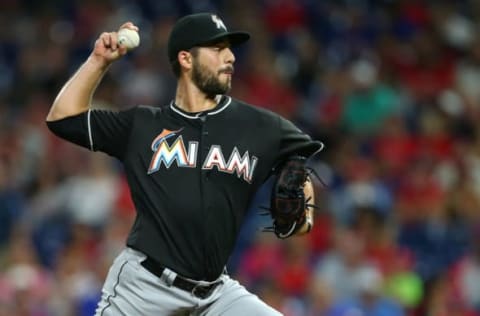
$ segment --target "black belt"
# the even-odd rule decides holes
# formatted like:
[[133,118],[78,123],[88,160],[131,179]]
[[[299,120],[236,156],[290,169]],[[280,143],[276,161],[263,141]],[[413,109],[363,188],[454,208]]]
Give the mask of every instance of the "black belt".
[[[201,285],[183,278],[177,275],[173,281],[172,285],[178,288],[191,293],[195,296],[199,298],[204,299],[211,295],[214,289],[219,285],[223,283],[222,281],[218,281],[214,283],[207,285]],[[157,263],[151,258],[147,257],[147,259],[141,262],[141,265],[150,272],[160,278],[161,278],[165,268]]]

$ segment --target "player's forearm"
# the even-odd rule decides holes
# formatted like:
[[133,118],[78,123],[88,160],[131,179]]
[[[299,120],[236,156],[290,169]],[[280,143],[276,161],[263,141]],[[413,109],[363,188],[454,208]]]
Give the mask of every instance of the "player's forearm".
[[108,68],[108,64],[104,61],[92,55],[87,60],[67,82],[60,91],[55,99],[46,119],[48,121],[53,121],[61,119],[87,111],[89,108],[92,100],[93,94],[102,78]]
[[[313,226],[314,216],[314,210],[312,207],[308,207],[306,211],[306,218],[305,222],[302,227],[298,230],[296,234],[298,235],[302,235],[307,233],[311,230]],[[307,181],[304,187],[304,191],[305,197],[310,198],[308,202],[308,204],[314,204],[314,189],[311,181]]]

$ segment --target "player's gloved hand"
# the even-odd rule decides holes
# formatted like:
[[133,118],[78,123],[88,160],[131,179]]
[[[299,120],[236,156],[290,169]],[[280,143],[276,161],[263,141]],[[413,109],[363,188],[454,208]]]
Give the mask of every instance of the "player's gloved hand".
[[309,199],[306,198],[303,188],[308,178],[308,171],[305,165],[306,159],[300,156],[292,156],[276,169],[276,179],[274,183],[271,198],[270,214],[273,220],[273,227],[265,229],[268,231],[272,231],[276,234],[278,238],[286,238],[292,236],[305,224],[307,208],[316,206],[308,204]]
[[[117,32],[103,32],[96,41],[91,56],[94,60],[107,66],[127,53],[127,48],[124,46],[118,44],[118,39]],[[138,32],[138,27],[131,22],[125,22],[119,29],[127,28],[134,30]]]

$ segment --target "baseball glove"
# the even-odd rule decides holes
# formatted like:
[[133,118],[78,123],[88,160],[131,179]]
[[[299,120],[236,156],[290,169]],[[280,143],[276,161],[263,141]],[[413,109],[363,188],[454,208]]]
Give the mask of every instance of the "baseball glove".
[[306,158],[299,156],[292,156],[285,161],[282,165],[275,169],[276,178],[273,187],[269,212],[273,221],[273,227],[268,227],[263,231],[273,231],[277,237],[283,239],[291,236],[297,232],[304,224],[306,220],[306,212],[309,207],[316,207],[308,203],[310,198],[306,199],[303,188],[307,180],[308,181],[309,170],[306,167]]

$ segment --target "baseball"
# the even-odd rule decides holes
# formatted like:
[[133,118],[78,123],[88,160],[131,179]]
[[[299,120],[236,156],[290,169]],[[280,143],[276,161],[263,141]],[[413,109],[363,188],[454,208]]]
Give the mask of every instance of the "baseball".
[[124,45],[129,50],[136,48],[139,44],[140,42],[140,38],[138,32],[127,28],[123,28],[118,31],[118,42],[120,45]]

